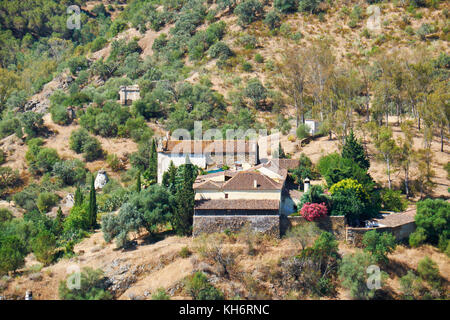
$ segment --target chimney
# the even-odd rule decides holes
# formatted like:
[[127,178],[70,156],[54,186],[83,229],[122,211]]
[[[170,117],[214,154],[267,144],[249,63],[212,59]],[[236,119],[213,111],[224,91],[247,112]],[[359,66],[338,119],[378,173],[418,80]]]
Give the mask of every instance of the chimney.
[[256,178],[254,181],[254,188],[256,189],[258,186]]
[[304,191],[305,193],[309,190],[310,186],[310,182],[309,178],[305,178],[304,183]]

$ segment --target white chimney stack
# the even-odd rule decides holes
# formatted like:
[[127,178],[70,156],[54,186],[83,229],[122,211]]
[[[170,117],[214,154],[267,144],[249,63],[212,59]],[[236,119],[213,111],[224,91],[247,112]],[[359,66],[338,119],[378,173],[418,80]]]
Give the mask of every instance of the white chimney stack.
[[254,188],[256,189],[258,185],[257,182],[257,180],[254,180]]
[[309,190],[310,186],[310,182],[309,178],[305,178],[304,183],[304,193],[305,193]]

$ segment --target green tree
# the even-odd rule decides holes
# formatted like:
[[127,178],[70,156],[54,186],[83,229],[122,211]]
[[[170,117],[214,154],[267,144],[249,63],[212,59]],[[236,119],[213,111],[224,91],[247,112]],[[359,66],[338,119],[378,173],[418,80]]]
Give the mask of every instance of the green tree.
[[380,154],[381,158],[383,158],[386,162],[387,167],[388,185],[389,189],[393,188],[392,187],[391,178],[391,172],[394,161],[398,155],[400,151],[398,146],[393,138],[392,129],[388,127],[379,128],[379,133],[375,135],[375,145]]
[[25,257],[27,253],[26,244],[15,235],[10,235],[8,236],[4,235],[0,235],[0,274],[5,274],[10,271],[14,271],[24,266],[25,262]]
[[97,223],[97,213],[98,211],[96,197],[96,192],[94,184],[94,175],[91,175],[91,185],[89,199],[88,214],[88,218],[89,224],[92,229],[96,227]]
[[339,267],[339,276],[342,282],[341,282],[344,287],[350,290],[350,294],[354,299],[367,300],[373,298],[376,290],[368,288],[367,283],[368,278],[367,267],[376,263],[375,259],[370,254],[358,252],[354,254],[348,254],[344,256]]
[[84,200],[83,194],[79,185],[78,185],[75,192],[74,199],[74,206],[78,206],[82,205],[82,204]]
[[139,170],[137,174],[136,186],[136,190],[138,193],[141,192],[141,173]]
[[362,243],[364,247],[364,251],[371,253],[377,262],[389,263],[388,262],[387,254],[391,253],[395,250],[396,242],[395,237],[391,233],[387,232],[379,233],[375,230],[370,231],[365,233],[363,237]]
[[350,159],[357,163],[362,169],[368,170],[370,166],[370,163],[368,158],[361,143],[356,139],[354,135],[353,130],[351,130],[350,134],[346,137],[342,152],[342,157]]
[[420,243],[419,239],[426,241],[434,245],[438,244],[441,237],[444,239],[450,239],[450,203],[440,199],[427,199],[417,203],[417,211],[415,218],[417,229],[410,237],[410,243],[411,241],[411,236],[414,240],[415,245],[421,244]]
[[202,272],[197,272],[188,279],[186,289],[191,296],[194,300],[224,300],[223,293],[216,288],[208,282],[206,275]]
[[298,4],[298,0],[275,0],[274,3],[274,7],[284,13],[295,12],[297,9]]
[[144,171],[143,176],[145,180],[147,185],[149,185],[153,184],[157,182],[157,175],[158,157],[157,152],[156,143],[155,139],[153,139],[151,145],[149,157],[149,161],[148,168]]
[[56,237],[50,231],[46,230],[41,230],[37,236],[33,239],[32,244],[32,250],[37,260],[45,265],[49,264],[53,261],[54,257],[54,253],[56,248]]

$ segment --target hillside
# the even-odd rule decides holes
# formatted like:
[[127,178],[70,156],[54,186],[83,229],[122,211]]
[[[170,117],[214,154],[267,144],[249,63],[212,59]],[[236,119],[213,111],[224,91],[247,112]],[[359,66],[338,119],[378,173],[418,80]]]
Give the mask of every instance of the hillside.
[[[194,122],[201,121],[203,130],[218,129],[224,137],[226,130],[280,130],[280,146],[286,158],[312,160],[307,169],[313,183],[328,196],[331,186],[348,177],[350,170],[331,183],[318,163],[328,155],[341,152],[353,132],[371,166],[351,169],[368,175],[369,182],[360,182],[376,210],[401,211],[430,199],[439,203],[444,220],[436,229],[437,235],[415,233],[419,243],[413,247],[408,240],[398,245],[383,270],[390,276],[375,299],[405,299],[399,279],[412,269],[417,275],[419,261],[429,255],[440,270],[440,290],[426,280],[419,297],[447,298],[450,276],[447,204],[450,198],[449,87],[450,69],[449,2],[436,0],[379,1],[375,0],[191,0],[73,1],[81,8],[79,29],[67,29],[66,1],[38,0],[28,7],[19,1],[0,2],[0,258],[0,295],[18,299],[30,288],[38,299],[59,299],[58,287],[71,264],[103,270],[114,299],[149,299],[162,287],[172,299],[192,298],[185,283],[197,270],[207,273],[209,281],[229,299],[283,299],[298,298],[349,299],[353,297],[334,273],[323,286],[324,294],[281,285],[292,258],[301,252],[292,237],[279,239],[246,238],[242,235],[217,235],[210,241],[239,263],[227,274],[201,247],[201,239],[192,239],[181,212],[188,209],[192,194],[182,195],[182,183],[202,172],[179,170],[164,187],[156,186],[156,140],[183,128],[193,134]],[[124,105],[120,104],[119,88],[138,84],[141,98]],[[109,182],[92,196],[93,180],[100,169],[106,170]],[[339,254],[343,256],[362,251],[339,241]],[[321,125],[312,137],[303,121],[312,118]],[[304,178],[291,171],[288,176],[301,185]],[[336,270],[338,262],[328,261]],[[257,247],[252,254],[249,242]]]

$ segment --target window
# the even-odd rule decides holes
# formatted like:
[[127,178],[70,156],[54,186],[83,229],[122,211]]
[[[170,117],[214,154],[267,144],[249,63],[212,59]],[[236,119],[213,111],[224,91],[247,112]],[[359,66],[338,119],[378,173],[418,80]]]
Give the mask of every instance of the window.
[[225,194],[225,199],[228,199],[228,194]]

